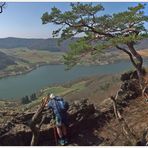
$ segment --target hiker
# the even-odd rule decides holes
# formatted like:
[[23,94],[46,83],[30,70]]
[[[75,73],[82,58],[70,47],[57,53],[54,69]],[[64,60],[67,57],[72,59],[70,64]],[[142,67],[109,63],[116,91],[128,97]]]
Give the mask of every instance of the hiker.
[[53,96],[55,95],[53,94],[52,93],[47,95],[47,98],[43,98],[43,100],[48,108],[53,110],[55,121],[57,133],[59,137],[59,141],[58,141],[60,145],[66,145],[68,144],[67,133],[68,122],[67,119],[67,111],[69,107],[68,103],[61,97],[57,96]]

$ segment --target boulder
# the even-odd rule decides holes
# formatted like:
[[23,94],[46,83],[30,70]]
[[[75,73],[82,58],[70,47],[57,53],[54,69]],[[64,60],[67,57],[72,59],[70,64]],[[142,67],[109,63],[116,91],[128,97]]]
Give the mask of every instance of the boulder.
[[127,80],[122,83],[120,89],[121,87],[121,90],[119,94],[122,98],[130,99],[134,98],[133,99],[141,95],[142,92],[140,87],[139,82],[137,79],[130,79],[132,80]]
[[[120,81],[124,81],[134,79],[138,79],[137,71],[136,70],[134,71],[124,72],[126,73],[122,74],[120,79],[122,80]],[[146,71],[143,67],[142,71],[143,75],[146,75]]]

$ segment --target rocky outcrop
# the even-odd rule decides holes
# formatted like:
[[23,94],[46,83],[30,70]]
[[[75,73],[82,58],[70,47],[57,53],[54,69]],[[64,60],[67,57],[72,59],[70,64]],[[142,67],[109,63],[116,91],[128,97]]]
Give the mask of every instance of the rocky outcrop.
[[[120,79],[122,80],[120,81],[124,81],[122,82],[133,79],[138,79],[137,71],[128,71],[130,72],[126,72],[122,74]],[[146,71],[143,67],[142,71],[143,75],[146,75]]]
[[[118,106],[120,109],[128,105],[129,102],[134,99],[138,97],[139,96],[141,96],[141,89],[139,85],[139,81],[135,75],[134,77],[135,73],[136,72],[129,72],[131,73],[126,73],[121,76],[121,78],[122,82],[120,87],[119,90],[118,97],[116,101],[117,101]],[[100,109],[101,112],[112,112],[113,110],[112,101],[109,99],[105,99],[101,104],[99,109]]]

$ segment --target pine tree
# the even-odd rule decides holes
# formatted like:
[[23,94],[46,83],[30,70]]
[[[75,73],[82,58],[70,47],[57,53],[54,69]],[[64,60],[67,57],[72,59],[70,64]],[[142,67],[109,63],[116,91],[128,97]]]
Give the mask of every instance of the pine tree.
[[129,7],[126,11],[112,14],[100,15],[100,12],[104,11],[104,7],[100,4],[94,5],[91,3],[71,3],[71,10],[63,12],[59,9],[55,7],[53,7],[50,13],[44,13],[41,19],[43,24],[52,23],[59,26],[58,30],[53,31],[53,37],[58,37],[60,34],[61,38],[60,41],[66,40],[66,39],[74,37],[79,34],[84,34],[81,38],[73,44],[71,46],[71,50],[67,52],[67,53],[64,57],[65,64],[70,68],[78,63],[78,61],[82,58],[84,54],[91,53],[96,54],[104,49],[114,47],[122,51],[128,55],[131,62],[136,69],[140,81],[143,75],[142,73],[143,59],[139,53],[135,50],[135,45],[138,41],[148,37],[148,31],[145,27],[143,23],[148,22],[148,16],[145,15],[144,12],[145,5],[140,3],[134,7]]

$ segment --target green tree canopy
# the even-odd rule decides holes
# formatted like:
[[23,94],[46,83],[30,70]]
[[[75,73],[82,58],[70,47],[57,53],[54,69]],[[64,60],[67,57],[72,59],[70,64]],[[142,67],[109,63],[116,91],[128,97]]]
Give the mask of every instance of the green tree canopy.
[[[71,50],[64,56],[65,62],[69,67],[73,66],[81,59],[81,55],[90,52],[96,53],[101,50],[106,48],[115,47],[129,55],[130,60],[140,74],[141,68],[142,68],[143,60],[141,56],[136,51],[134,47],[135,43],[140,40],[147,37],[148,30],[145,28],[144,23],[148,21],[148,16],[145,15],[144,12],[145,5],[139,3],[137,6],[128,8],[127,11],[111,14],[100,15],[100,11],[104,11],[104,7],[100,4],[94,5],[91,3],[71,3],[71,10],[63,12],[55,7],[52,8],[51,13],[47,12],[43,14],[42,19],[43,24],[52,23],[59,26],[58,30],[53,31],[53,37],[61,37],[60,41],[70,38],[74,37],[79,34],[82,34],[82,38],[81,38],[75,43],[71,46]],[[124,46],[121,45],[126,45]]]

